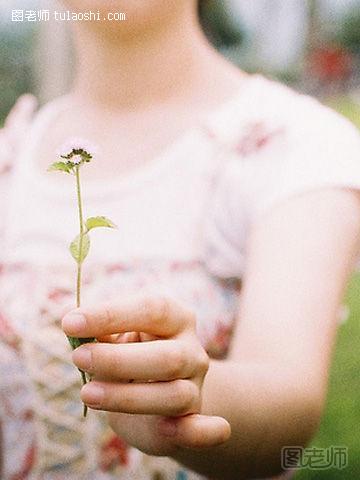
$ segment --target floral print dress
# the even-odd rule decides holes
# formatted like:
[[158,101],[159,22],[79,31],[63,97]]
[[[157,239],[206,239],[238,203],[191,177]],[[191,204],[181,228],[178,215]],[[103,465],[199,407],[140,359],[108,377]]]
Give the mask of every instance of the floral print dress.
[[[360,187],[359,137],[350,124],[318,103],[259,75],[250,77],[240,92],[197,126],[191,129],[155,160],[123,178],[114,178],[100,184],[90,181],[83,183],[83,199],[87,215],[105,214],[120,227],[115,231],[94,233],[92,249],[84,266],[82,304],[107,301],[138,292],[169,296],[196,312],[198,336],[211,358],[225,358],[229,347],[239,301],[246,257],[246,242],[252,223],[278,202],[302,191],[332,185],[356,188]],[[65,478],[91,480],[195,480],[203,477],[184,468],[172,459],[149,456],[128,445],[107,426],[104,413],[92,411],[83,419],[79,391],[81,387],[79,374],[71,361],[70,348],[59,324],[65,307],[75,303],[74,292],[75,266],[68,253],[68,244],[77,228],[74,185],[71,178],[50,175],[38,170],[34,161],[37,146],[50,123],[65,105],[62,99],[55,99],[40,109],[29,128],[20,153],[9,170],[5,169],[0,177],[2,202],[0,284],[0,411],[2,462],[1,478],[5,480],[61,480]],[[332,140],[331,148],[324,148],[321,136],[327,137],[332,128],[340,134],[340,141]],[[318,135],[315,139],[311,125],[317,124]],[[310,121],[299,119],[300,113]],[[343,158],[344,147],[348,154]]]

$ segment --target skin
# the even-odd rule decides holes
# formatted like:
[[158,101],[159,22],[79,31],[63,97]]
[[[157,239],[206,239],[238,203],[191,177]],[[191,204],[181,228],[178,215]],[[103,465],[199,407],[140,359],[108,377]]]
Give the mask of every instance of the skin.
[[[280,450],[283,445],[306,445],[317,429],[325,401],[328,376],[337,325],[336,313],[358,249],[360,230],[360,200],[356,191],[332,188],[304,194],[276,207],[253,226],[248,242],[248,253],[237,325],[227,360],[209,360],[195,333],[194,314],[166,298],[145,298],[137,296],[104,304],[87,305],[67,312],[63,319],[63,329],[69,335],[98,338],[98,344],[81,346],[73,354],[74,364],[93,375],[93,381],[82,389],[81,397],[90,408],[108,411],[110,425],[125,441],[148,454],[170,456],[197,472],[221,480],[271,476],[280,472]],[[45,170],[55,149],[69,134],[97,138],[104,153],[102,162],[93,162],[84,172],[84,177],[104,179],[119,171],[126,173],[157,155],[182,132],[240,89],[245,75],[222,59],[206,42],[196,21],[196,2],[152,0],[148,2],[107,2],[130,15],[133,21],[118,25],[96,24],[75,24],[75,32],[78,66],[73,87],[67,99],[69,108],[50,127],[39,151],[38,165]],[[71,10],[102,9],[102,2],[66,0],[63,5]],[[102,400],[95,396],[100,387],[105,395]],[[79,327],[75,320],[86,320]]]
[[[50,159],[54,158],[54,152],[70,135],[95,139],[100,151],[96,162],[90,163],[82,173],[83,180],[96,178],[103,181],[116,175],[129,173],[146,162],[154,159],[185,132],[197,124],[209,113],[240,91],[246,75],[224,60],[207,42],[198,24],[196,2],[188,0],[182,1],[152,0],[148,2],[112,2],[120,5],[114,11],[124,11],[133,20],[110,25],[111,22],[80,22],[73,25],[77,56],[78,60],[73,85],[65,101],[67,108],[54,119],[38,150],[38,166],[45,172]],[[78,2],[67,0],[63,6],[72,10],[97,9],[102,3],[85,1]],[[105,11],[114,10],[110,5]]]
[[[325,189],[296,197],[277,207],[252,229],[239,318],[228,358],[222,361],[209,360],[209,367],[204,379],[205,363],[202,350],[197,342],[191,314],[165,299],[134,298],[123,303],[91,306],[71,311],[63,318],[63,328],[67,334],[99,337],[100,344],[82,346],[73,353],[74,364],[94,374],[94,380],[82,390],[81,398],[93,409],[92,389],[99,384],[104,390],[106,399],[97,404],[95,408],[120,413],[110,414],[109,419],[114,430],[132,445],[149,454],[171,456],[197,472],[215,479],[236,479],[274,475],[280,472],[280,452],[283,445],[306,445],[318,427],[326,396],[328,376],[337,324],[337,311],[359,245],[360,227],[360,203],[358,193],[339,189]],[[164,420],[169,415],[177,417],[167,420],[176,425],[176,432],[167,436],[163,430]],[[74,328],[74,314],[82,312],[87,320],[81,329]],[[152,341],[139,345],[141,331],[151,336]],[[90,364],[84,363],[83,351],[90,352]],[[232,432],[229,439],[229,427],[220,417],[228,421]],[[123,334],[131,328],[138,334]],[[150,386],[140,381],[152,379]],[[134,378],[141,383],[126,383]],[[303,231],[312,233],[304,237]]]

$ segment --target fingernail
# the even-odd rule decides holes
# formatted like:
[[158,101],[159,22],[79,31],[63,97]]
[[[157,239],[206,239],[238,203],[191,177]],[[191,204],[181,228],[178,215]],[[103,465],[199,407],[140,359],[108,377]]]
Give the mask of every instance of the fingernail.
[[84,315],[80,313],[69,313],[64,316],[62,322],[62,326],[63,328],[67,333],[76,335],[77,334],[82,333],[86,326],[86,319]]
[[175,421],[174,420],[166,419],[162,419],[159,423],[159,427],[160,433],[166,436],[175,436],[177,432],[177,425]]
[[83,402],[90,407],[92,407],[97,408],[101,406],[104,398],[105,393],[103,387],[102,387],[91,382],[84,387],[83,387],[81,395]]
[[75,350],[72,355],[73,360],[76,365],[81,369],[89,372],[92,366],[92,355],[90,349],[89,349],[85,347],[82,347]]

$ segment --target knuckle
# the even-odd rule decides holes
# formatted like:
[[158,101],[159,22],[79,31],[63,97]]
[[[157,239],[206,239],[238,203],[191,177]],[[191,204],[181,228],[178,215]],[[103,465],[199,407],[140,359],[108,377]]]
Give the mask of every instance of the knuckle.
[[98,371],[99,363],[99,357],[97,349],[86,347],[79,347],[81,348],[85,348],[88,353],[89,357],[86,370],[89,374],[93,375],[97,375]]
[[155,300],[152,296],[143,297],[140,303],[139,308],[139,309],[143,317],[147,319],[152,322],[156,320],[157,320],[155,315],[154,313],[156,310],[156,305]]
[[115,394],[115,391],[113,395],[112,406],[114,411],[125,413],[134,413],[136,410],[136,403],[133,396],[130,390],[126,388],[122,388],[121,391],[119,385]]
[[148,312],[152,312],[154,308],[154,298],[150,296],[146,296],[142,297],[139,303],[139,309],[141,310],[142,314],[147,314]]
[[89,366],[86,370],[89,373],[95,377],[97,377],[101,374],[104,369],[104,365],[103,357],[97,348],[90,348],[86,347],[86,349],[90,352],[90,356],[91,360]]
[[182,347],[178,347],[175,349],[173,349],[164,355],[164,361],[166,366],[166,370],[169,377],[172,378],[182,377],[184,371],[186,370],[187,360]]
[[109,332],[116,323],[117,312],[116,306],[110,302],[103,303],[99,308],[95,307],[94,310],[88,309],[84,311],[87,319],[87,322],[92,331],[93,331],[97,334],[104,334],[104,332]]
[[162,324],[165,319],[169,318],[170,312],[170,307],[169,300],[165,297],[160,296],[156,297],[152,296],[149,296],[142,299],[140,307],[144,315],[153,325]]
[[121,399],[121,401],[118,400],[114,405],[114,410],[124,413],[134,413],[134,404],[133,399],[126,395],[124,395]]
[[91,368],[87,370],[90,373],[95,377],[99,377],[105,379],[116,379],[120,378],[121,372],[120,367],[122,364],[121,357],[121,353],[118,348],[115,352],[109,345],[94,345],[91,349]]
[[104,325],[109,325],[113,323],[113,320],[115,315],[114,308],[109,304],[105,304],[103,309],[101,322],[102,321]]
[[199,371],[205,376],[209,368],[210,362],[209,356],[207,354],[203,348],[199,354],[197,361]]
[[171,313],[171,309],[170,302],[167,298],[163,296],[160,296],[156,298],[156,314],[158,318],[162,321],[167,319],[170,317]]
[[174,407],[174,414],[179,415],[183,415],[191,412],[194,407],[196,400],[198,396],[198,392],[195,385],[189,381],[185,380],[178,380],[174,382],[172,396],[171,400]]
[[110,306],[108,304],[104,304],[99,307],[94,307],[93,305],[87,306],[82,307],[78,309],[79,313],[83,314],[86,318],[87,328],[96,333],[98,332],[102,332],[103,328],[107,326],[109,323],[111,316]]

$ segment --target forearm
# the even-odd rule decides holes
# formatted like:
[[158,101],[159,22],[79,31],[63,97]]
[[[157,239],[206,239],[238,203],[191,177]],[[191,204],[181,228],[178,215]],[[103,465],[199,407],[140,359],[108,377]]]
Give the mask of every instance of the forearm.
[[207,475],[214,479],[235,480],[276,475],[281,471],[281,448],[286,445],[303,445],[307,443],[317,428],[320,417],[321,403],[319,389],[308,377],[306,386],[302,378],[297,378],[293,370],[262,364],[244,364],[227,361],[211,361],[203,389],[203,401],[202,414],[222,416],[228,420],[232,429],[232,436],[224,445],[204,450],[179,449],[173,458],[200,474]]

